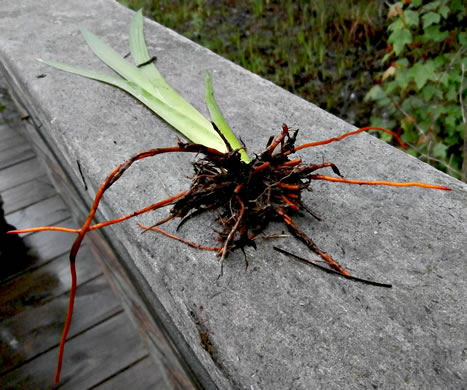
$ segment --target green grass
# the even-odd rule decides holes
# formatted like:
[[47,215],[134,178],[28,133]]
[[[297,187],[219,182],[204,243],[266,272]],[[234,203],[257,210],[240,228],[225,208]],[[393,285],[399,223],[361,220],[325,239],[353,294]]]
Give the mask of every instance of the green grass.
[[380,1],[369,0],[333,2],[331,7],[328,1],[322,0],[297,2],[289,0],[277,1],[259,0],[237,1],[221,0],[217,1],[209,0],[186,1],[180,0],[121,0],[123,4],[135,9],[143,8],[146,15],[240,65],[308,100],[328,111],[358,126],[367,125],[371,109],[362,99],[373,83],[371,75],[381,69],[380,59],[385,46],[383,38],[385,13]]

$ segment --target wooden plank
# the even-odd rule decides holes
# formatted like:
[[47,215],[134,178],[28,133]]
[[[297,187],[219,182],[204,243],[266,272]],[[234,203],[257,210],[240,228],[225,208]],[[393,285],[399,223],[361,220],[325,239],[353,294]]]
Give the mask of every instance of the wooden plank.
[[[0,323],[0,364],[0,375],[15,368],[23,362],[31,359],[58,345],[67,311],[68,303],[68,294],[63,294],[39,307],[32,307],[27,310],[6,319]],[[70,330],[69,339],[86,330],[113,316],[123,310],[118,300],[102,275],[91,281],[80,285],[77,290],[73,320]]]
[[[5,260],[0,268],[0,283],[9,280],[18,275],[39,267],[43,264],[63,254],[68,253],[77,235],[60,232],[45,232],[37,232],[26,236],[21,239],[25,247],[25,251],[21,248],[17,246],[9,257],[9,261]],[[69,218],[58,225],[72,228],[76,226]],[[82,258],[80,253],[77,260]]]
[[4,191],[43,175],[44,171],[38,160],[34,158],[4,169],[0,170],[0,192]]
[[[0,144],[12,137],[14,137],[18,135],[21,135],[18,130],[14,129],[10,124],[11,123],[4,122],[3,113],[0,113]],[[0,101],[0,105],[2,104]]]
[[149,351],[156,359],[161,360],[161,367],[167,375],[168,382],[167,387],[173,389],[194,389],[195,387],[191,380],[187,375],[172,344],[158,322],[156,322],[147,308],[146,304],[137,290],[129,275],[125,270],[105,239],[100,231],[94,231],[89,234],[89,245],[96,258],[102,259],[103,268],[109,282],[118,295],[122,297],[122,304],[132,317],[137,324],[138,329],[142,331],[148,346]]
[[[114,317],[94,327],[70,340],[67,344],[65,351],[61,383],[68,390],[76,390],[88,389],[121,371],[132,363],[143,358],[147,353],[130,322],[123,312]],[[51,388],[56,364],[57,348],[55,348],[12,371],[0,378],[0,389],[44,389]]]
[[[34,255],[40,259],[38,263],[45,262],[69,251],[73,243],[76,238],[76,234],[60,232],[45,231],[43,232],[37,232],[23,238],[24,244],[33,249]],[[74,221],[69,218],[56,224],[59,226],[73,228],[77,227]],[[79,257],[81,257],[80,253]]]
[[34,157],[35,154],[31,147],[29,143],[24,140],[21,144],[11,147],[6,150],[0,151],[0,170],[6,168]]
[[[71,279],[69,267],[68,255],[64,255],[33,271],[25,273],[7,282],[0,285],[0,321],[24,311],[31,307],[39,306],[68,291],[71,285]],[[102,273],[101,269],[95,261],[91,258],[87,248],[83,247],[81,250],[82,260],[77,265],[77,273],[78,281],[83,283],[96,277]]]
[[16,147],[19,145],[27,143],[27,142],[23,136],[19,134],[15,134],[15,135],[8,137],[4,139],[0,142],[0,155],[4,152],[11,148]]
[[[76,234],[50,231],[45,231],[43,232],[37,232],[23,238],[24,244],[32,249],[35,256],[39,258],[38,264],[48,261],[64,253],[69,251],[73,243],[76,238]],[[67,218],[66,220],[57,222],[57,226],[73,228],[77,226],[71,218]]]
[[[49,226],[70,217],[70,213],[60,196],[56,195],[5,216],[6,221],[11,225],[12,225],[19,229],[24,228],[40,226]],[[27,233],[24,236],[31,233]]]
[[2,196],[4,203],[3,207],[6,215],[23,208],[31,205],[40,201],[51,197],[57,193],[47,176],[45,174],[25,183],[4,191],[2,192]]
[[159,371],[155,369],[155,363],[149,355],[148,356],[127,368],[119,374],[92,388],[92,390],[104,390],[129,389],[131,388],[139,390],[165,390],[167,385]]
[[[28,249],[28,253],[19,248],[8,257],[0,269],[0,389],[31,388],[51,388],[56,362],[57,349],[68,304],[68,291],[70,282],[68,257],[67,253],[76,235],[57,232],[39,232],[23,236],[23,242]],[[105,280],[98,266],[89,258],[88,249],[84,248],[78,259],[78,278],[81,282],[77,292],[74,317],[65,354],[63,382],[66,388],[82,389],[105,383],[112,388],[127,388],[132,385],[136,388],[154,388],[160,379],[135,331],[122,311],[122,307]],[[11,121],[0,127],[0,189],[8,222],[18,227],[53,224],[70,227],[75,227],[66,210],[44,173],[30,146],[14,127],[22,125],[19,120]],[[118,384],[121,375],[125,380],[123,386]]]

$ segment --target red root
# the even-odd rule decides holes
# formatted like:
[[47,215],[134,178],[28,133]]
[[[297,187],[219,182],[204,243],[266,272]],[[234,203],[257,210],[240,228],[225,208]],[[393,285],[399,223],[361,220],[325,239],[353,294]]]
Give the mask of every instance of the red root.
[[[70,269],[72,281],[68,311],[60,343],[55,381],[59,383],[65,344],[71,323],[77,283],[75,264],[75,259],[85,235],[90,231],[121,222],[142,214],[172,204],[170,215],[152,226],[139,225],[142,229],[155,231],[197,249],[216,251],[221,261],[221,273],[224,260],[230,251],[247,246],[255,247],[254,238],[258,236],[271,221],[282,221],[293,235],[324,260],[330,268],[324,268],[328,272],[333,272],[350,279],[384,287],[389,285],[368,281],[354,277],[332,257],[320,249],[306,233],[301,230],[293,220],[290,214],[298,210],[304,210],[319,220],[317,216],[302,203],[301,195],[313,180],[362,185],[405,187],[414,186],[428,189],[451,190],[444,186],[414,182],[371,181],[347,179],[342,176],[333,162],[304,165],[301,159],[289,160],[288,156],[298,150],[339,141],[347,137],[369,130],[379,130],[391,134],[404,148],[405,146],[396,134],[388,130],[376,127],[366,127],[323,141],[308,143],[294,147],[297,131],[291,135],[287,126],[283,125],[281,133],[270,142],[264,151],[248,165],[241,161],[238,151],[230,151],[224,154],[201,145],[179,143],[177,147],[161,148],[144,151],[118,165],[100,185],[86,220],[79,230],[60,227],[39,227],[12,231],[8,233],[23,233],[50,230],[78,234],[70,252]],[[126,171],[136,161],[161,154],[174,152],[188,152],[206,156],[194,163],[195,174],[190,189],[119,218],[91,225],[103,195]],[[219,236],[220,247],[203,246],[183,239],[156,227],[175,218],[182,218],[180,226],[193,216],[205,211],[220,210],[218,222],[222,229]],[[303,262],[323,268],[309,260],[301,258],[279,248],[275,249]],[[331,168],[338,177],[311,173],[324,168]]]

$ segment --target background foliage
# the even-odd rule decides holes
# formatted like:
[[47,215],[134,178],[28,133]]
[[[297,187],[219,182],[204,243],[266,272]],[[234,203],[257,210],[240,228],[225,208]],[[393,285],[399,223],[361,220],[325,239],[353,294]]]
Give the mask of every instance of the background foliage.
[[462,176],[462,155],[465,131],[460,100],[465,96],[462,67],[466,65],[465,11],[462,0],[441,0],[435,1],[407,0],[388,6],[386,2],[377,0],[355,0],[342,2],[316,1],[232,0],[120,0],[134,9],[144,8],[146,15],[225,57],[318,105],[328,111],[359,127],[370,124],[382,125],[401,133],[404,140],[411,145],[410,153],[456,177]]
[[462,155],[465,147],[466,127],[465,109],[463,103],[466,91],[463,82],[467,61],[466,54],[467,50],[466,15],[465,3],[460,0],[441,0],[425,2],[414,0],[392,5],[388,14],[388,53],[382,58],[387,69],[377,76],[379,84],[370,89],[365,100],[375,102],[371,123],[392,129],[400,129],[404,141],[411,145],[410,153],[443,170],[454,176],[466,178],[467,168],[462,169]]

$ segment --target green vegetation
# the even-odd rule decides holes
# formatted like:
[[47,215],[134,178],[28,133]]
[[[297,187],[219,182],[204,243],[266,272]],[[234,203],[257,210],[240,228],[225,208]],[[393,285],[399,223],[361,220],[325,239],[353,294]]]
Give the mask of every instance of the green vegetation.
[[421,0],[406,0],[388,9],[381,0],[358,0],[332,3],[332,8],[326,0],[294,2],[290,0],[248,0],[244,1],[218,0],[119,0],[134,9],[144,8],[146,15],[225,57],[318,105],[328,111],[359,127],[373,124],[395,129],[411,147],[410,153],[458,178],[467,174],[467,166],[462,171],[462,152],[464,132],[460,98],[465,96],[461,66],[465,63],[466,41],[462,28],[466,13],[461,0],[445,0],[431,1],[422,6]]
[[393,129],[402,128],[402,139],[411,146],[410,153],[456,177],[466,179],[467,167],[462,168],[462,156],[467,129],[465,112],[462,108],[466,90],[463,84],[464,73],[467,68],[467,35],[465,28],[466,8],[461,0],[441,0],[426,2],[419,0],[413,0],[407,4],[397,3],[389,9],[389,23],[388,51],[383,60],[387,69],[379,75],[380,84],[375,86],[368,93],[365,99],[376,103],[371,121],[372,125]]
[[[337,2],[331,8],[327,0],[318,0],[310,2],[259,0],[233,1],[227,0],[199,0],[195,1],[173,0],[126,0],[121,1],[136,10],[142,8],[146,15],[240,65],[303,97],[330,112],[360,127],[369,123],[370,107],[360,104],[372,84],[371,73],[382,70],[381,61],[386,46],[383,40],[385,10],[379,1],[368,0]],[[367,54],[371,48],[372,56]]]

